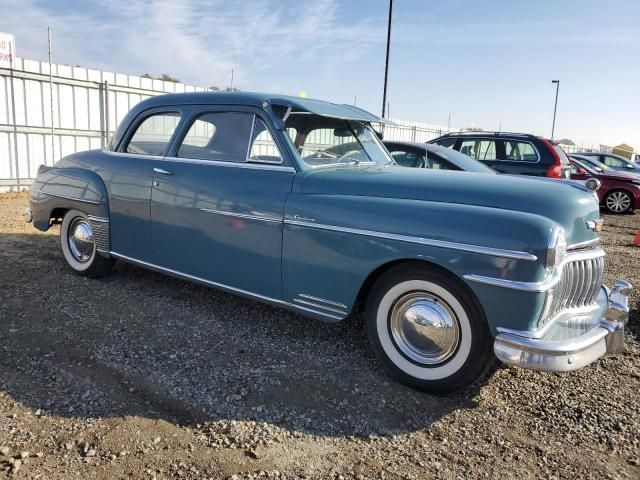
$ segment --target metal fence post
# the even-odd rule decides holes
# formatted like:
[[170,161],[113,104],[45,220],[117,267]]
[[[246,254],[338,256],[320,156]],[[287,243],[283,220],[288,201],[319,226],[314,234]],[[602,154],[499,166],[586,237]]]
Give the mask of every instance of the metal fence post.
[[108,141],[109,133],[109,88],[108,81],[105,80],[104,83],[104,137],[104,144],[106,145]]
[[[14,58],[12,53],[10,58],[11,86],[11,96],[12,112],[13,122],[14,144],[14,148],[15,172],[17,191],[20,192],[20,175],[19,170],[18,147],[16,108],[15,103],[15,96],[14,73]],[[9,46],[10,52],[13,52],[11,41]]]

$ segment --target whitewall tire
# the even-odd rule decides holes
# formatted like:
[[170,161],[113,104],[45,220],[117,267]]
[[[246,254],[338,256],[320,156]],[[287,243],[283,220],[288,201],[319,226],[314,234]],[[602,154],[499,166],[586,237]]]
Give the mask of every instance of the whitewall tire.
[[92,277],[99,277],[109,273],[113,264],[113,259],[99,255],[96,248],[96,243],[93,234],[93,230],[86,214],[77,210],[69,210],[64,217],[60,229],[60,239],[62,252],[67,263],[74,272],[80,275]]
[[482,312],[469,291],[452,275],[439,271],[431,271],[423,266],[393,267],[375,283],[368,298],[366,313],[369,335],[378,354],[398,380],[415,388],[432,393],[447,393],[466,388],[481,378],[494,361],[491,336]]

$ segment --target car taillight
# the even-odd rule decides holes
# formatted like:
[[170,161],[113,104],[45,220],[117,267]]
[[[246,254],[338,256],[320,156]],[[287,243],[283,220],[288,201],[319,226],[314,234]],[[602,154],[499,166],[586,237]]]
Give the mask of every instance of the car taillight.
[[551,142],[545,139],[542,139],[543,143],[547,146],[549,150],[552,154],[554,159],[554,162],[546,172],[546,176],[550,178],[559,178],[557,179],[565,178],[564,173],[564,166],[561,158],[559,154],[556,150]]
[[554,178],[565,178],[563,174],[563,169],[562,165],[556,165],[554,164],[547,170],[546,175],[547,177]]

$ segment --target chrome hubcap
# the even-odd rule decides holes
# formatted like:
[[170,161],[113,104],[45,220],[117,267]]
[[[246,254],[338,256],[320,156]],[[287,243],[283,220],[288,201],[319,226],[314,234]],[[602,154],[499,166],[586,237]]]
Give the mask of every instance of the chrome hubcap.
[[91,227],[89,224],[84,218],[78,217],[71,222],[68,232],[68,243],[70,252],[76,261],[83,263],[89,261],[93,254],[94,248],[94,239]]
[[443,362],[454,354],[459,344],[460,328],[456,315],[444,301],[435,295],[425,292],[411,292],[398,299],[391,312],[390,321],[390,328],[393,339],[398,349],[407,357],[415,362],[426,365],[435,365]]
[[622,212],[627,211],[631,204],[631,200],[628,194],[621,192],[614,192],[607,197],[607,207],[611,210],[615,212]]

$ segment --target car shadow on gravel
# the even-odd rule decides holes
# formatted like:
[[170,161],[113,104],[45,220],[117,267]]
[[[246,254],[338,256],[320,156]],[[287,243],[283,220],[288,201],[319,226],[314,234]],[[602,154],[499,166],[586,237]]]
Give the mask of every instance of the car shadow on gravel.
[[355,316],[337,324],[325,324],[279,309],[118,262],[113,274],[101,280],[86,279],[69,272],[62,258],[55,235],[0,234],[0,290],[3,298],[0,304],[0,388],[14,399],[44,414],[86,418],[138,416],[204,428],[214,422],[229,425],[232,420],[255,421],[257,425],[269,425],[294,435],[298,432],[322,436],[384,436],[422,429],[455,410],[475,407],[478,388],[450,397],[434,397],[406,388],[390,379],[374,356],[365,336],[362,319]]

